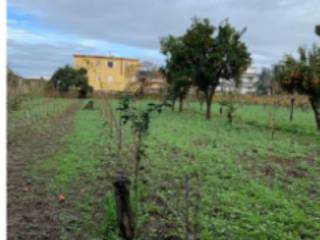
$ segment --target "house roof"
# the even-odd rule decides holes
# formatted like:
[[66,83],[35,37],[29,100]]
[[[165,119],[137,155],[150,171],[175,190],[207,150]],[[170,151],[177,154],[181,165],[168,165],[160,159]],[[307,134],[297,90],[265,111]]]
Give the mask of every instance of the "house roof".
[[130,61],[139,61],[139,59],[135,58],[130,58],[118,57],[110,56],[94,55],[90,55],[78,54],[74,54],[73,57],[80,57],[84,58],[82,57],[89,58],[96,58],[111,59],[123,60]]

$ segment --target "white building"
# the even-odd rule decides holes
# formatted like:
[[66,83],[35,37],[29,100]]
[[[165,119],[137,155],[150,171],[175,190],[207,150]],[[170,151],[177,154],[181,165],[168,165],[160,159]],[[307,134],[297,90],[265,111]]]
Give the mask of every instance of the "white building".
[[230,92],[228,91],[233,91],[236,89],[239,91],[240,94],[246,94],[255,93],[256,91],[256,86],[255,86],[259,76],[258,75],[256,68],[252,67],[247,69],[245,73],[241,76],[241,81],[238,87],[236,88],[235,85],[234,81],[221,80],[221,81],[218,87],[217,86],[217,91],[224,92],[222,91]]

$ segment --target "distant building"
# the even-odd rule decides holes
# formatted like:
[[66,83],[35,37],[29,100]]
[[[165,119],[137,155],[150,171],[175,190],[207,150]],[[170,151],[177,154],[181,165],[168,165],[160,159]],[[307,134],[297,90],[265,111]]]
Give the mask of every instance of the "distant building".
[[[255,93],[256,91],[256,84],[258,80],[259,76],[256,70],[257,69],[252,67],[248,69],[247,70],[241,77],[241,82],[237,88],[240,94],[246,94]],[[236,90],[234,81],[231,81],[221,80],[221,82],[217,88],[217,91],[223,92],[224,91],[229,92],[227,91],[232,91]]]
[[[166,89],[167,85],[166,79],[161,75],[159,71],[156,70],[152,71],[140,70],[138,74],[138,77],[141,82],[141,80],[143,81],[144,79],[144,91],[147,93],[154,94],[158,94],[162,93]],[[139,82],[136,86],[138,88],[142,87],[141,86]]]
[[140,67],[140,63],[138,59],[124,58],[121,57],[105,56],[83,55],[75,54],[74,57],[74,64],[75,68],[85,68],[87,72],[89,84],[95,90],[120,91],[125,91],[131,83],[137,82],[137,73]]

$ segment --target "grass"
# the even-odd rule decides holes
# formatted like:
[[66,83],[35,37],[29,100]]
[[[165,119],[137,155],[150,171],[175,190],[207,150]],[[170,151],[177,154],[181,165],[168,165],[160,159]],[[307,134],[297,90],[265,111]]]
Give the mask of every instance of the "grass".
[[[150,165],[145,168],[153,170],[151,176],[158,175],[157,179],[153,181],[152,187],[156,189],[162,184],[161,174],[165,174],[168,187],[171,181],[183,182],[183,175],[198,175],[194,188],[196,193],[202,195],[201,200],[196,203],[200,206],[200,219],[208,219],[200,225],[203,232],[201,239],[296,239],[304,238],[315,239],[320,234],[320,225],[319,221],[320,213],[319,202],[304,193],[306,185],[317,189],[320,185],[313,180],[320,180],[318,174],[312,174],[307,177],[290,179],[291,183],[287,184],[281,180],[282,177],[286,178],[286,166],[279,166],[277,178],[273,180],[273,176],[256,177],[254,173],[250,171],[250,165],[266,166],[278,158],[291,159],[305,165],[307,171],[319,173],[319,164],[313,165],[307,164],[305,158],[317,148],[319,143],[313,139],[314,143],[307,145],[300,141],[299,136],[280,132],[275,140],[271,140],[270,133],[266,130],[247,125],[243,127],[243,122],[230,126],[226,124],[224,119],[215,118],[211,121],[205,121],[203,117],[193,112],[177,113],[167,112],[153,119],[152,132],[148,140]],[[166,188],[163,194],[175,190],[171,184],[170,190]]]
[[[66,206],[71,206],[78,211],[70,214],[69,210],[61,211],[60,218],[65,225],[65,230],[64,234],[67,240],[75,236],[74,235],[85,232],[88,239],[99,230],[93,215],[100,206],[102,208],[97,210],[101,212],[104,207],[104,201],[103,196],[107,193],[107,189],[103,182],[104,178],[108,173],[104,172],[105,169],[101,168],[107,142],[107,140],[104,136],[104,130],[103,121],[98,111],[82,110],[76,112],[74,120],[74,131],[61,140],[61,144],[64,146],[62,152],[56,154],[41,166],[39,167],[43,170],[55,173],[50,182],[49,187],[50,192],[55,196],[62,194],[65,198]],[[103,188],[106,192],[100,192]]]
[[75,100],[65,99],[60,99],[38,98],[34,98],[22,102],[18,110],[14,111],[8,113],[8,124],[7,128],[9,137],[16,135],[21,135],[26,130],[31,131],[29,130],[41,132],[44,128],[48,128],[48,125],[52,118],[53,118],[64,112],[66,109],[76,102]]
[[[236,112],[234,125],[227,124],[225,117],[218,114],[217,106],[213,108],[214,116],[212,120],[206,121],[197,104],[191,102],[185,112],[180,113],[167,110],[160,114],[155,113],[151,120],[150,133],[145,142],[146,148],[146,155],[142,161],[142,167],[140,179],[140,209],[137,234],[143,239],[161,239],[185,235],[186,204],[189,205],[188,214],[190,229],[196,229],[200,239],[317,239],[320,235],[320,180],[319,135],[316,131],[312,113],[296,110],[294,122],[288,123],[288,110],[280,107],[274,112],[277,130],[273,140],[271,136],[268,114],[271,109],[258,106],[244,106]],[[48,160],[41,167],[55,172],[50,185],[50,191],[54,194],[66,194],[66,202],[70,201],[81,215],[74,225],[65,211],[63,217],[67,226],[75,228],[65,235],[69,238],[79,231],[87,230],[88,238],[101,238],[109,233],[109,239],[118,239],[115,235],[115,205],[112,195],[111,177],[115,174],[115,151],[116,139],[109,136],[99,111],[82,111],[76,113],[74,121],[74,132],[63,139],[64,150]],[[132,133],[127,125],[124,132],[124,145],[122,157],[126,164],[126,170],[132,177]],[[94,208],[101,212],[98,219],[93,220],[92,213]],[[186,203],[186,180],[189,185],[189,196]],[[103,189],[103,194],[97,197],[97,189]],[[146,104],[138,102],[140,107]],[[98,181],[101,177],[107,181]]]

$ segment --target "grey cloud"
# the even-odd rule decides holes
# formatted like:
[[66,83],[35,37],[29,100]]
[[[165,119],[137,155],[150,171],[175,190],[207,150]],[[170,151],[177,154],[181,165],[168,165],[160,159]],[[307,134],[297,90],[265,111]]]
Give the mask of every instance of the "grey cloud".
[[[71,1],[65,0],[46,1],[40,0],[9,0],[9,4],[19,9],[32,13],[42,24],[67,34],[74,34],[82,37],[124,44],[132,46],[154,49],[159,49],[159,38],[171,34],[181,34],[190,25],[192,16],[208,17],[215,26],[228,16],[232,24],[239,28],[247,27],[248,30],[244,37],[245,42],[247,43],[257,65],[267,65],[276,62],[285,53],[294,52],[299,45],[308,45],[317,40],[313,33],[314,25],[319,24],[320,20],[318,12],[320,8],[320,0],[303,1],[299,0],[224,0],[204,0],[200,1],[194,0],[137,0],[133,1],[125,0],[94,0],[90,1],[84,0]],[[256,56],[264,55],[265,59]]]
[[8,64],[10,68],[11,68],[19,74],[23,76],[30,77],[36,77],[41,76],[50,77],[53,71],[59,66],[63,64],[72,64],[72,55],[76,52],[82,53],[93,52],[96,50],[94,49],[88,48],[71,45],[66,45],[62,46],[45,44],[28,44],[20,43],[13,41],[8,41]]

